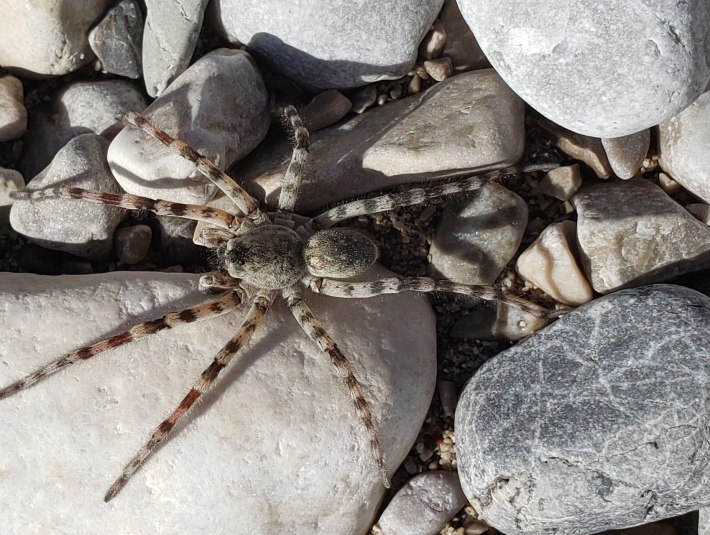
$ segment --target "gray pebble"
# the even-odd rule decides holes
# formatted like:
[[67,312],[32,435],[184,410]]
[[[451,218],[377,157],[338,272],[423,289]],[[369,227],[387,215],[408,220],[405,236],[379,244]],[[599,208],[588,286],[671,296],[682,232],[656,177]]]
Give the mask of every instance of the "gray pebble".
[[117,230],[114,237],[115,249],[116,255],[118,259],[126,264],[131,265],[135,264],[143,260],[148,254],[152,237],[152,231],[149,226],[140,224],[122,228]]
[[548,171],[539,184],[538,189],[539,193],[556,198],[559,200],[564,201],[570,200],[582,185],[582,179],[580,173],[579,164],[574,164],[570,166],[561,166]]
[[10,194],[24,188],[25,184],[22,174],[15,170],[2,168],[0,166],[0,227],[4,227],[8,226],[10,208],[14,201],[10,198]]
[[650,130],[646,129],[639,132],[616,138],[602,138],[601,142],[604,148],[610,164],[616,176],[622,179],[628,179],[637,175],[649,149],[650,143]]
[[451,77],[453,73],[453,66],[450,58],[446,57],[438,58],[424,61],[423,65],[426,71],[432,79],[436,80],[438,82],[442,81],[447,78]]
[[442,54],[450,58],[455,71],[465,71],[489,68],[490,64],[477,42],[475,37],[464,20],[456,0],[446,0],[439,17],[442,27],[446,34],[446,41]]
[[143,27],[143,17],[138,0],[121,0],[118,4],[108,11],[104,18],[89,32],[89,42],[94,52],[101,63],[104,72],[115,74],[135,79],[141,76],[141,58]]
[[500,354],[480,368],[463,390],[456,413],[457,458],[462,485],[467,497],[482,519],[507,535],[553,532],[580,535],[645,523],[690,511],[710,502],[710,453],[707,447],[710,417],[707,400],[710,372],[710,299],[694,290],[670,285],[657,285],[616,292],[577,309],[528,340]]
[[[69,253],[92,260],[106,260],[112,252],[114,230],[124,216],[125,211],[116,207],[72,199],[44,199],[40,200],[15,200],[10,212],[10,222],[13,229],[35,243],[44,247]],[[27,190],[34,191],[59,184],[119,194],[120,190],[106,163],[107,140],[95,134],[84,134],[73,139],[59,151],[49,166],[27,184]]]
[[516,194],[496,183],[488,183],[478,191],[472,199],[448,204],[445,208],[430,247],[431,267],[433,272],[455,282],[473,285],[489,285],[493,283],[508,262],[513,258],[520,244],[527,224],[528,210],[525,201]]
[[607,293],[625,286],[664,281],[674,276],[710,266],[710,228],[697,220],[668,196],[657,186],[644,179],[632,179],[627,181],[605,183],[581,189],[573,199],[578,215],[577,234],[582,266],[587,278],[597,292]]
[[416,476],[410,480],[397,492],[380,517],[378,523],[384,535],[436,535],[447,521],[451,519],[466,503],[466,499],[464,495],[456,472],[440,471],[429,471]]
[[350,100],[338,90],[330,89],[314,96],[312,100],[300,110],[300,114],[303,120],[305,126],[311,133],[321,129],[336,123],[344,117],[352,109],[352,104]]
[[0,78],[0,142],[19,138],[25,132],[27,125],[27,111],[23,102],[23,89],[22,82],[17,78],[13,76],[5,76]]

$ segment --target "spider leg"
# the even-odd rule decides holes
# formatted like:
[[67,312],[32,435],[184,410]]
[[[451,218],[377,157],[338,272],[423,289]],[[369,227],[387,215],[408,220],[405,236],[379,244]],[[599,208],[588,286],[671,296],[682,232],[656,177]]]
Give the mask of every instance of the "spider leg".
[[314,217],[303,225],[310,231],[329,228],[341,221],[355,217],[392,210],[399,207],[422,204],[439,197],[478,190],[488,182],[506,175],[528,172],[546,171],[558,166],[557,164],[543,165],[512,166],[466,177],[426,187],[413,188],[400,193],[385,194],[374,198],[357,200],[334,207]]
[[334,341],[326,332],[319,321],[315,318],[310,308],[303,300],[299,290],[293,286],[283,290],[283,296],[294,317],[310,339],[317,344],[322,351],[329,356],[338,373],[339,377],[343,379],[349,391],[356,410],[365,428],[369,438],[370,446],[382,480],[385,488],[392,488],[376,430],[372,420],[372,411],[362,392],[361,386],[353,373],[351,365]]
[[58,186],[34,191],[20,191],[11,193],[12,199],[30,200],[53,199],[78,199],[101,204],[117,206],[125,209],[150,211],[158,215],[167,215],[192,220],[200,220],[235,233],[242,225],[242,220],[226,211],[205,206],[172,202],[164,200],[157,200],[129,194],[117,194],[101,192],[66,186]]
[[198,286],[199,290],[203,292],[218,289],[242,289],[242,280],[232,277],[228,274],[223,272],[211,272],[200,277]]
[[186,143],[171,136],[151,123],[144,117],[131,111],[126,117],[129,122],[194,164],[199,172],[211,181],[232,200],[245,216],[260,224],[268,221],[268,217],[259,208],[258,202],[231,178],[208,159],[200,154]]
[[278,204],[277,219],[293,224],[291,214],[294,210],[300,185],[302,181],[304,168],[308,157],[310,141],[308,131],[303,124],[302,120],[294,106],[288,106],[283,110],[284,121],[288,123],[292,132],[294,147],[290,161],[283,179]]
[[0,399],[6,398],[22,390],[28,389],[40,381],[77,362],[91,358],[104,351],[124,345],[128,343],[145,337],[162,330],[174,326],[220,315],[236,307],[241,303],[243,292],[234,291],[224,296],[217,301],[200,305],[177,312],[171,312],[161,318],[145,322],[135,326],[123,332],[98,342],[78,349],[68,354],[43,366],[27,376],[0,390]]
[[261,323],[271,303],[273,296],[266,294],[260,294],[253,299],[251,307],[244,319],[238,331],[217,354],[211,363],[202,373],[194,385],[172,413],[154,430],[149,440],[124,468],[122,473],[111,486],[104,497],[104,501],[108,502],[117,494],[152,453],[158,445],[166,439],[175,425],[189,410],[200,397],[211,388],[219,374],[229,363],[234,355],[248,342],[257,326]]
[[313,292],[341,298],[366,298],[385,294],[400,293],[405,291],[422,292],[447,292],[465,295],[477,299],[492,301],[500,301],[516,307],[537,317],[546,318],[553,318],[564,314],[567,310],[549,310],[528,300],[498,290],[491,286],[475,286],[456,283],[444,280],[435,280],[425,277],[392,277],[366,282],[353,282],[307,276],[301,280]]

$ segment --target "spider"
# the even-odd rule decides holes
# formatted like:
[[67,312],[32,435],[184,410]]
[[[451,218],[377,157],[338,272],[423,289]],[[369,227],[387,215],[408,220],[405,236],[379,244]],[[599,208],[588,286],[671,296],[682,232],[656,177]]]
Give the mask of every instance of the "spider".
[[215,301],[168,314],[158,319],[147,321],[101,341],[75,350],[41,367],[27,376],[0,390],[0,400],[28,388],[68,366],[108,350],[174,326],[218,316],[248,302],[249,308],[238,330],[217,354],[172,413],[155,428],[147,442],[126,465],[104,496],[106,503],[114,498],[201,396],[213,386],[219,374],[245,345],[264,318],[275,298],[281,296],[304,332],[328,357],[348,390],[356,412],[368,437],[373,460],[385,487],[391,486],[371,409],[348,360],[305,302],[301,289],[306,288],[313,292],[340,298],[364,298],[405,291],[424,292],[451,292],[485,300],[499,300],[543,317],[557,314],[531,302],[486,286],[471,286],[423,277],[408,278],[397,276],[366,282],[354,282],[345,280],[365,273],[378,259],[378,247],[370,238],[356,230],[333,226],[350,218],[424,203],[435,198],[478,189],[489,181],[507,174],[541,170],[546,166],[509,167],[440,184],[345,203],[306,219],[293,212],[309,151],[309,134],[295,108],[289,105],[283,112],[284,122],[291,131],[294,147],[282,184],[276,212],[270,215],[237,183],[187,144],[171,136],[137,113],[128,114],[129,122],[191,162],[235,204],[237,215],[212,207],[158,200],[127,194],[113,194],[63,186],[34,191],[15,192],[13,198],[33,201],[50,198],[76,199],[206,222],[201,242],[215,250],[223,265],[222,269],[201,276],[199,284],[201,291],[220,294]]

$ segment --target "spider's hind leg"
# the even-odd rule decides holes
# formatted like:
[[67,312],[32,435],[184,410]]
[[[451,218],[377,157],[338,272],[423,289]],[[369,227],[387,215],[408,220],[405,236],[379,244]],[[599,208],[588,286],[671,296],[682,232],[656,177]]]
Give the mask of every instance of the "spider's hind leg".
[[276,222],[288,226],[293,226],[291,215],[295,207],[298,195],[298,191],[302,181],[306,162],[309,154],[310,140],[309,133],[295,107],[289,105],[283,110],[284,121],[292,131],[293,147],[292,155],[281,185]]

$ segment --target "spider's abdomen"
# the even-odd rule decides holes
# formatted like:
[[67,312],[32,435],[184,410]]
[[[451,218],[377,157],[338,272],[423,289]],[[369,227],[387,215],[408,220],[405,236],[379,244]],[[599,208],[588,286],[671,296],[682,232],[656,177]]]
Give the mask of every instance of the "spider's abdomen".
[[256,228],[243,235],[238,236],[230,240],[227,245],[225,263],[230,276],[241,279],[257,287],[270,290],[285,288],[294,284],[305,274],[304,245],[302,238],[294,231],[283,226],[265,225]]
[[339,278],[349,278],[363,273],[376,262],[378,255],[378,249],[376,244],[362,233],[352,229],[342,228],[317,231],[308,240],[305,246],[304,255],[307,270],[312,276]]

